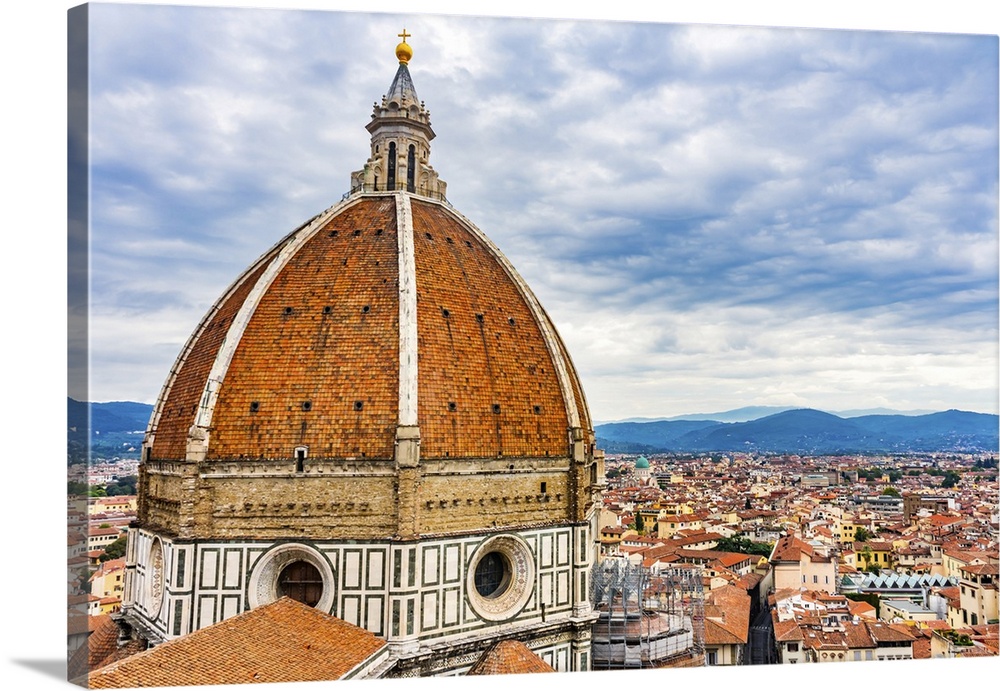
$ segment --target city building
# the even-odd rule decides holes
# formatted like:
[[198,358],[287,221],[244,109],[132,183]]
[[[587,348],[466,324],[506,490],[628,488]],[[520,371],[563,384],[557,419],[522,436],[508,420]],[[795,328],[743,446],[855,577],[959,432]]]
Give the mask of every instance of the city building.
[[[998,584],[1000,584],[1000,565],[994,562],[970,564],[960,568],[961,578],[959,582],[961,617],[963,625],[973,626],[998,622]],[[953,620],[958,618],[957,613]]]
[[794,536],[787,535],[776,542],[769,559],[773,574],[773,586],[776,590],[801,588],[832,593],[837,592],[838,579],[837,558],[824,548],[817,548]]

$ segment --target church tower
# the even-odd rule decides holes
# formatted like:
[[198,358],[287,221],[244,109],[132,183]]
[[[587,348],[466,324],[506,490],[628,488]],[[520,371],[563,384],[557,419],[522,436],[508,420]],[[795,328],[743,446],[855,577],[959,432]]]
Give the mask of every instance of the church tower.
[[417,97],[408,66],[413,54],[403,31],[396,75],[370,120],[371,154],[341,201],[294,229],[252,263],[213,304],[181,350],[160,392],[143,442],[138,519],[129,531],[124,621],[149,642],[168,641],[287,595],[386,638],[391,652],[384,676],[451,675],[465,673],[484,651],[502,639],[520,640],[560,672],[590,669],[590,570],[597,556],[597,522],[604,472],[582,386],[557,330],[522,277],[487,236],[446,202],[446,186],[428,163],[433,132],[428,111]]

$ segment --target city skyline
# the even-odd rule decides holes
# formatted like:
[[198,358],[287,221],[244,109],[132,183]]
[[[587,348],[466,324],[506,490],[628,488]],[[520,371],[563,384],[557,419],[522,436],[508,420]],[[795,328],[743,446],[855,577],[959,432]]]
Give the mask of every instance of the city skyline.
[[437,132],[429,161],[449,184],[448,199],[492,238],[532,286],[565,340],[582,377],[595,420],[717,412],[748,405],[997,412],[996,37],[668,24],[96,4],[91,10],[91,399],[153,402],[181,346],[209,306],[249,263],[295,227],[338,201],[368,154],[367,119],[395,72],[392,51],[404,26],[415,53],[410,70]]

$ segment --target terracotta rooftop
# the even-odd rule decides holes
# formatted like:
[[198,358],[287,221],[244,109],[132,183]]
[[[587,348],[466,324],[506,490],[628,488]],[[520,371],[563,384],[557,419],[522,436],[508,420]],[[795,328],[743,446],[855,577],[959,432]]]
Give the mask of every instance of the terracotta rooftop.
[[502,640],[485,651],[479,659],[470,669],[467,675],[519,674],[556,672],[553,668],[534,653],[524,643],[514,640]]
[[81,678],[90,671],[100,668],[141,652],[146,648],[142,641],[132,641],[122,647],[118,646],[119,628],[109,615],[88,617],[92,622],[91,632],[85,643],[77,649],[67,663],[67,678],[71,680]]
[[913,644],[913,659],[931,659],[932,655],[931,650],[931,638],[925,635],[918,634]]
[[365,630],[288,598],[282,598],[275,602],[262,606],[94,671],[85,682],[91,688],[125,688],[154,686],[200,685],[332,680],[344,678],[359,665],[373,658],[386,648],[386,642]]
[[729,643],[744,644],[748,641],[751,598],[747,593],[738,587],[727,585],[710,591],[705,598],[705,643],[710,644],[724,644]]
[[873,640],[879,643],[884,642],[899,642],[912,641],[914,636],[906,625],[894,625],[878,621],[876,622],[868,622],[869,632]]
[[792,641],[803,640],[802,632],[795,620],[787,621],[774,621],[774,633],[777,641]]
[[784,536],[776,543],[771,556],[771,562],[786,561],[799,561],[802,553],[812,554],[812,549],[808,544],[793,536]]
[[876,644],[864,622],[855,623],[851,621],[844,621],[844,629],[845,639],[849,648],[853,649],[868,648],[875,648]]
[[876,610],[874,606],[867,602],[861,601],[849,601],[848,606],[850,613],[854,616],[865,616],[874,618]]
[[110,616],[106,614],[98,615],[90,615],[77,611],[69,610],[67,618],[67,631],[68,635],[73,635],[87,633],[93,633],[105,619],[110,619]]
[[971,574],[982,575],[1000,575],[1000,564],[994,563],[992,564],[982,564],[968,565],[960,567],[960,570]]

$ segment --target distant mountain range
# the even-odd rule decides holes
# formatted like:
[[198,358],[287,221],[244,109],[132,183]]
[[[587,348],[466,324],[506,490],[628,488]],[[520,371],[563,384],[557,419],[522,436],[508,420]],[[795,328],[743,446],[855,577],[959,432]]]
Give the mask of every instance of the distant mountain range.
[[[953,410],[924,414],[834,414],[811,409],[788,409],[757,406],[706,415],[698,414],[660,419],[603,423],[594,425],[599,447],[610,453],[697,452],[722,452],[747,451],[809,455],[845,453],[954,452],[997,452],[1000,445],[1000,418],[996,415]],[[133,402],[91,403],[92,452],[99,457],[137,457],[153,405]],[[70,462],[81,460],[85,439],[87,404],[68,398]]]
[[647,422],[618,422],[595,425],[598,447],[613,453],[689,452],[722,452],[745,451],[810,455],[849,453],[951,452],[996,452],[1000,443],[1000,416],[954,410],[919,415],[879,414],[844,417],[812,409],[790,409],[749,419],[759,408],[745,408],[718,415],[716,420],[695,416]]
[[[134,402],[90,403],[91,454],[95,458],[138,458],[143,437],[153,409],[153,405]],[[68,463],[85,462],[88,404],[68,397]]]
[[[739,422],[750,421],[778,413],[802,408],[794,406],[748,406],[722,412],[710,413],[687,414],[669,417],[637,417],[614,420],[594,421],[595,425],[630,422],[690,421]],[[918,410],[902,411],[884,408],[873,408],[842,411],[824,411],[842,418],[851,418],[869,415],[898,415],[913,416],[929,414],[936,411],[930,410]]]

